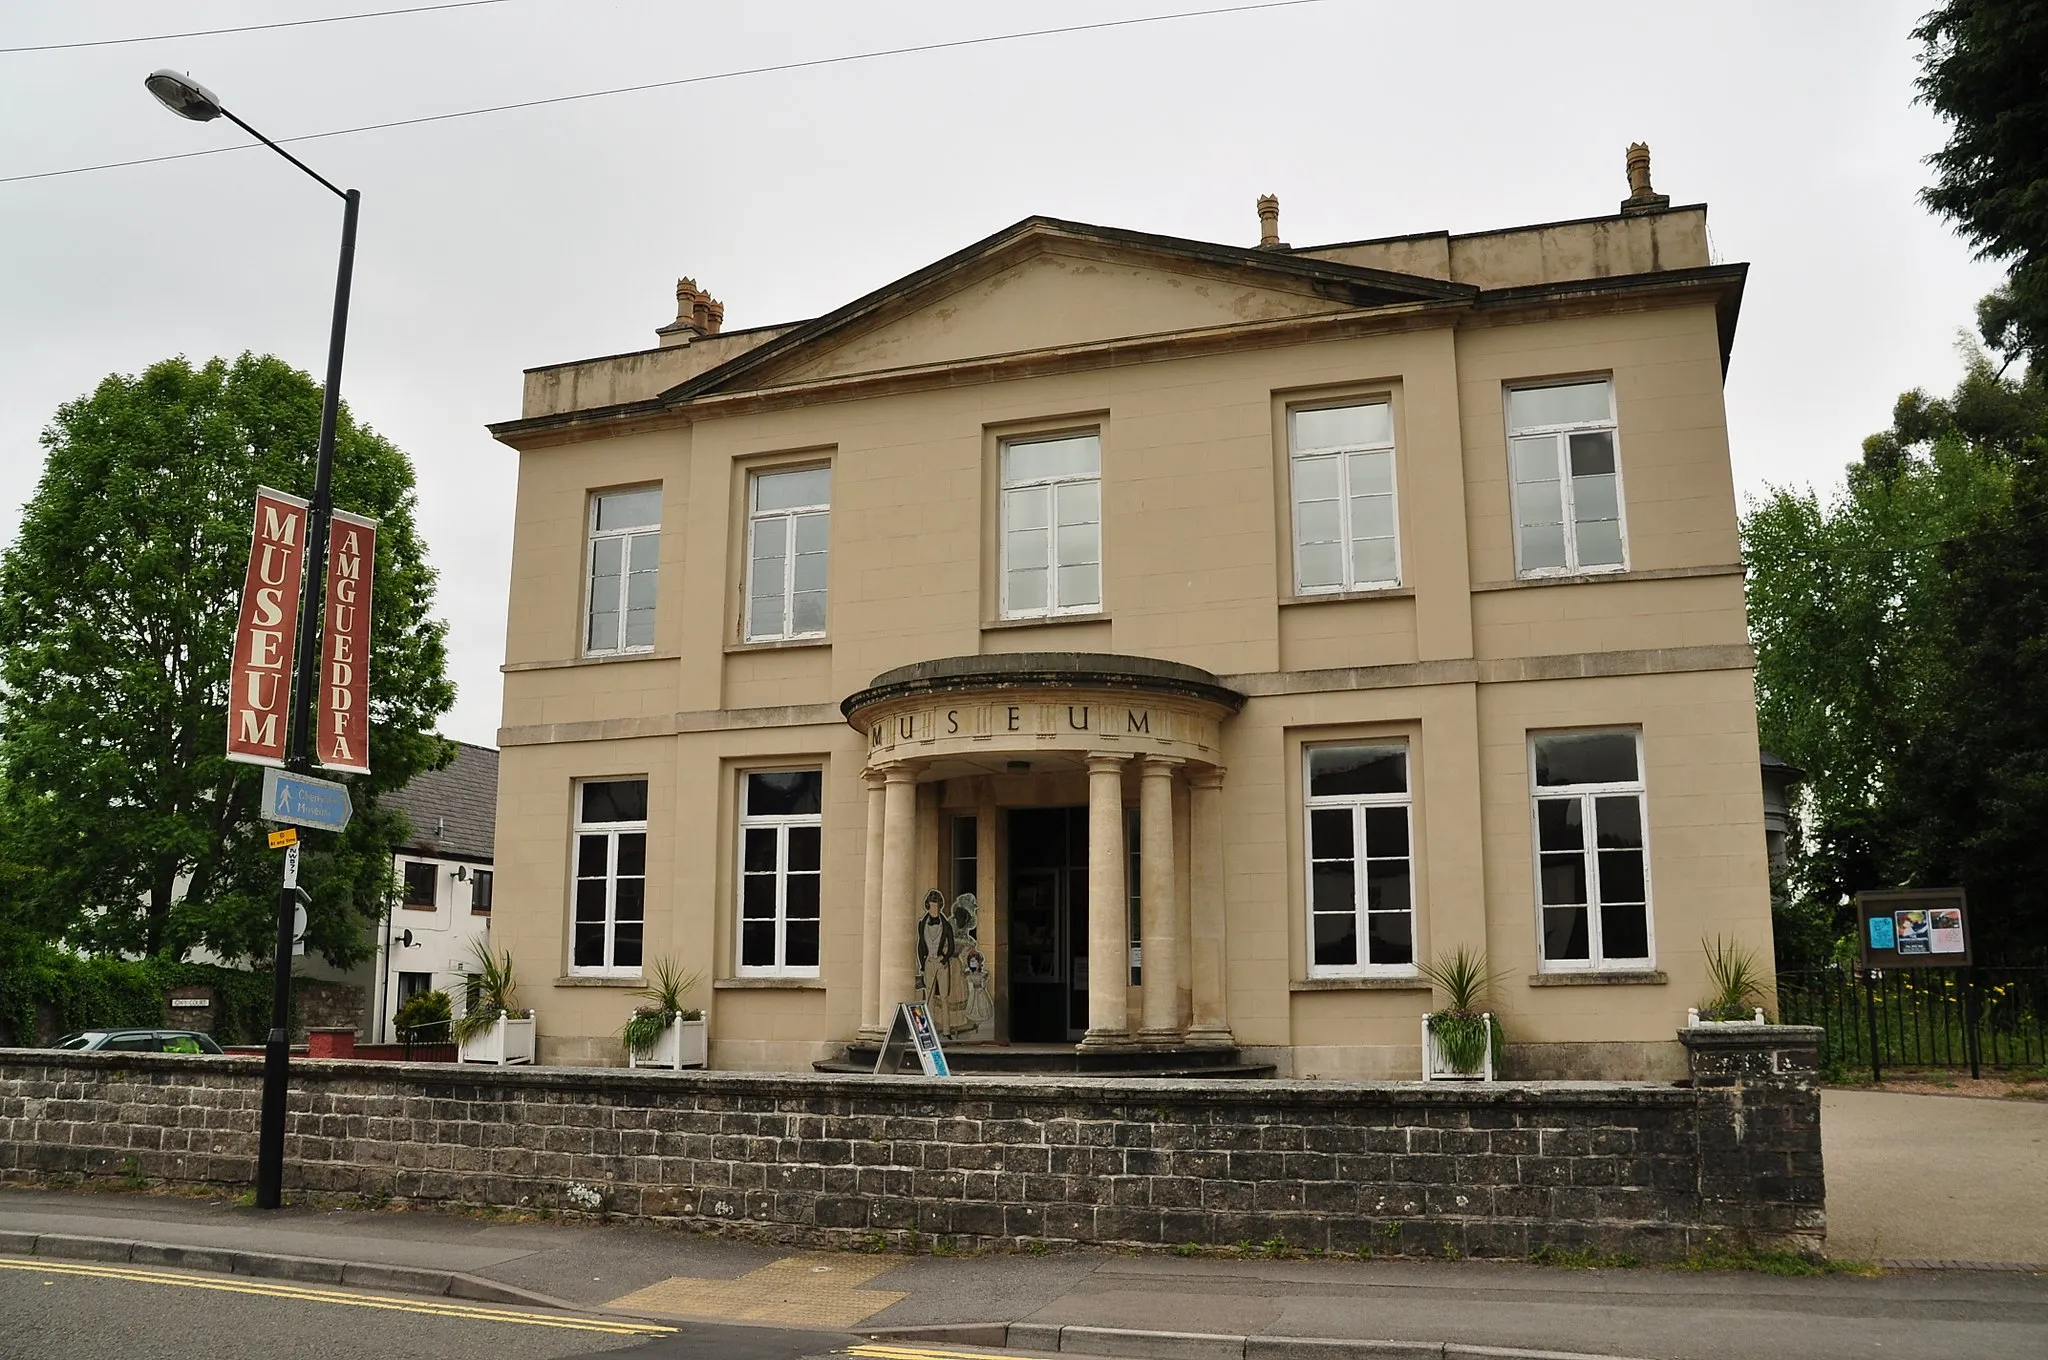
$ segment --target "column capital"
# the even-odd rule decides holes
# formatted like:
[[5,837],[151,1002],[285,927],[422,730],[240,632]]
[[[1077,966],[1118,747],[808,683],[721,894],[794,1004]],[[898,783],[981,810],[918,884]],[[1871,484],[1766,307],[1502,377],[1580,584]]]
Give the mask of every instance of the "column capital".
[[886,781],[884,773],[878,770],[867,770],[861,776],[865,788],[871,792],[878,791],[884,787]]
[[1187,763],[1185,757],[1147,754],[1137,758],[1142,774],[1149,775],[1163,774],[1169,776],[1175,768]]
[[869,777],[878,777],[888,784],[914,783],[919,772],[918,767],[910,762],[892,762],[869,772]]
[[1124,765],[1131,757],[1125,754],[1113,753],[1090,752],[1086,757],[1086,766],[1089,774],[1104,773],[1120,773]]
[[1222,787],[1226,771],[1225,767],[1213,765],[1191,767],[1188,776],[1188,782],[1195,788],[1214,790]]

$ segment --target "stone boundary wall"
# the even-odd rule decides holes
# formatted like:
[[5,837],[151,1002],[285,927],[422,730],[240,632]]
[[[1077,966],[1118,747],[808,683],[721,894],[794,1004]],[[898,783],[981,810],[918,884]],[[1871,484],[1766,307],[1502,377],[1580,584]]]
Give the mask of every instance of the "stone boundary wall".
[[[298,1061],[293,1066],[285,1184],[291,1190],[573,1211],[572,1185],[608,1194],[612,1214],[744,1229],[795,1243],[922,1235],[966,1247],[1031,1241],[1162,1246],[1280,1240],[1297,1249],[1517,1257],[1551,1246],[1667,1258],[1713,1243],[1817,1251],[1825,1230],[1814,1029],[1731,1029],[1688,1040],[1694,1084],[1365,1084],[1104,1079],[889,1078]],[[181,1183],[244,1185],[253,1181],[262,1063],[238,1058],[0,1050],[0,1177],[146,1177]]]

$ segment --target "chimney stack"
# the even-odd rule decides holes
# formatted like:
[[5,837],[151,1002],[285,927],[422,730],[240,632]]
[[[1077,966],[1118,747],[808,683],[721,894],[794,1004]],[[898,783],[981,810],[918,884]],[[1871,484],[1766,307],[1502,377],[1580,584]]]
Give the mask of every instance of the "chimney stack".
[[1262,249],[1288,249],[1287,243],[1280,240],[1278,235],[1279,201],[1276,195],[1266,194],[1257,198],[1257,209],[1260,222],[1261,238],[1258,246]]
[[724,314],[723,304],[698,287],[694,279],[686,277],[678,280],[676,287],[676,316],[674,321],[658,329],[657,335],[662,347],[688,345],[693,338],[715,336],[721,330]]
[[1620,211],[1624,216],[1660,211],[1669,207],[1670,196],[1654,192],[1651,182],[1650,151],[1646,143],[1637,142],[1630,145],[1626,152],[1626,170],[1630,191],[1629,197],[1621,202]]

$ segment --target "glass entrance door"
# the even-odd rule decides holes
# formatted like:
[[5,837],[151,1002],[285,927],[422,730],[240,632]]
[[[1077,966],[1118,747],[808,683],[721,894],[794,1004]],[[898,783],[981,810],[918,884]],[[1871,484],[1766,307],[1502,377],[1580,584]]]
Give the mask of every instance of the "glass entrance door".
[[1015,1042],[1057,1042],[1081,1039],[1087,1026],[1087,811],[1086,807],[1014,809],[1009,814],[1009,961],[1010,1035]]

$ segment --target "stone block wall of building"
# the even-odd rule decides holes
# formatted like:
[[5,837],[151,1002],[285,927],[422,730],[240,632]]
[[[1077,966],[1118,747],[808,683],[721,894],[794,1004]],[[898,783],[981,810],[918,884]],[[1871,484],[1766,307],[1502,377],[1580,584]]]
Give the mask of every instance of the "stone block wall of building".
[[[1712,1243],[1817,1251],[1826,1230],[1814,1058],[1817,1030],[1769,1027],[1689,1041],[1696,1077],[1689,1085],[1232,1083],[1118,1079],[1035,1081],[468,1068],[332,1061],[294,1065],[286,1174],[288,1189],[436,1202],[569,1209],[572,1185],[609,1195],[612,1214],[756,1231],[781,1241],[826,1242],[915,1233],[969,1245],[1046,1241],[1150,1247],[1279,1239],[1298,1249],[1518,1257],[1550,1246],[1669,1258]],[[246,1184],[253,1177],[262,1066],[251,1059],[0,1051],[0,1176],[140,1176],[182,1183]]]

